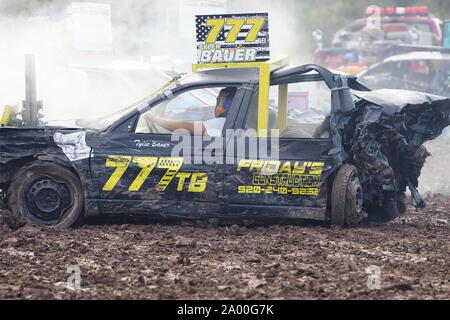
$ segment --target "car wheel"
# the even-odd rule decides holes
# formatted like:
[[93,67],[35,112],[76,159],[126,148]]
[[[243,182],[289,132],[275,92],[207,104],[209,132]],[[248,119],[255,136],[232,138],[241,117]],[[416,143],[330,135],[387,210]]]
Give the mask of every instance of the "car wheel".
[[20,169],[15,176],[8,190],[8,205],[11,210],[13,215],[18,221],[51,227],[66,228],[73,226],[81,217],[84,206],[84,197],[81,183],[77,176],[69,170],[59,165],[40,161],[36,161]]
[[362,189],[357,169],[353,165],[345,164],[338,171],[333,182],[331,198],[331,221],[332,225],[347,226],[351,226],[361,221],[362,215],[363,198]]

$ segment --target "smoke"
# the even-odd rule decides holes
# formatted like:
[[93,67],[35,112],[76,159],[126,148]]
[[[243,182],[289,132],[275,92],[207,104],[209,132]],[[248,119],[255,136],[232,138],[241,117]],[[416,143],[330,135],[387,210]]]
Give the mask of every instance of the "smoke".
[[302,17],[302,9],[305,5],[300,1],[293,0],[277,1],[263,1],[257,0],[237,1],[230,1],[229,13],[264,12],[269,12],[269,26],[271,57],[276,58],[283,55],[288,55],[290,58],[291,65],[296,65],[300,64],[311,63],[312,49],[308,46],[311,36],[308,29],[304,24]]
[[[142,46],[132,47],[138,40],[129,38],[125,42],[119,35],[136,34],[137,26],[118,22],[116,27],[113,18],[112,37],[117,36],[110,51],[100,50],[94,51],[78,50],[74,32],[74,23],[73,14],[68,9],[71,1],[46,1],[43,6],[36,1],[21,1],[21,5],[13,8],[7,6],[2,0],[0,16],[0,69],[2,73],[0,80],[0,106],[18,104],[25,96],[25,84],[24,55],[29,52],[36,56],[37,90],[38,99],[44,101],[44,120],[52,124],[73,125],[75,119],[101,117],[119,110],[148,95],[164,83],[170,78],[167,71],[149,63],[151,53],[144,57]],[[125,14],[130,21],[137,21],[142,12],[130,10]],[[82,30],[84,36],[94,36],[98,29]],[[121,9],[118,5],[111,1],[111,9]],[[99,44],[91,43],[94,48]],[[101,42],[101,35],[96,37]],[[96,21],[90,21],[94,26]]]
[[[45,121],[66,120],[90,117],[100,117],[120,109],[147,95],[167,81],[167,77],[159,68],[167,68],[182,72],[188,72],[195,61],[195,42],[194,15],[208,13],[227,13],[269,12],[271,56],[290,55],[292,63],[305,62],[305,54],[300,54],[302,40],[298,18],[289,11],[297,8],[297,1],[285,1],[283,5],[269,1],[237,1],[233,0],[223,1],[225,8],[217,8],[211,7],[197,12],[188,10],[193,1],[177,0],[156,1],[144,0],[128,0],[80,1],[87,2],[107,3],[111,6],[113,46],[111,52],[81,52],[74,49],[71,15],[67,10],[72,1],[66,0],[40,1],[20,0],[13,2],[6,0],[0,0],[0,69],[2,73],[0,80],[0,108],[7,104],[16,104],[25,97],[24,53],[34,53],[36,57],[37,85],[38,99],[44,102]],[[199,7],[206,2],[198,0]]]
[[450,195],[450,187],[449,180],[450,180],[448,167],[448,156],[450,153],[450,136],[444,133],[442,136],[435,140],[426,143],[425,146],[431,154],[431,156],[427,160],[423,169],[422,170],[422,174],[420,178],[419,189],[421,192],[428,193],[438,193],[448,195]]

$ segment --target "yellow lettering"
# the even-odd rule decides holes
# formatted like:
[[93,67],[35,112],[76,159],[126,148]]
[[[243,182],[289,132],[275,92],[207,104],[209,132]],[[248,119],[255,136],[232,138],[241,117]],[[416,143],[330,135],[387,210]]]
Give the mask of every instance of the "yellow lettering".
[[294,165],[294,169],[293,167],[292,173],[297,174],[304,174],[306,169],[306,164],[308,163],[303,162],[301,166],[300,167],[299,162],[295,162]]
[[191,176],[191,173],[179,173],[175,176],[180,179],[179,180],[177,187],[177,191],[182,191],[184,187],[185,180]]
[[103,191],[110,191],[114,189],[114,188],[129,166],[131,161],[131,156],[121,156],[109,155],[106,161],[106,167],[116,167],[116,168],[108,180],[103,187]]
[[131,191],[138,191],[147,178],[154,168],[159,158],[155,157],[136,157],[133,159],[133,163],[136,163],[143,170],[141,170],[136,178],[130,186],[129,189]]
[[158,189],[161,191],[165,191],[167,187],[173,179],[178,172],[182,165],[184,160],[183,158],[160,158],[158,164],[157,168],[167,169],[166,173],[165,173],[158,184]]
[[227,25],[231,25],[232,27],[228,33],[228,34],[225,41],[228,43],[232,43],[236,41],[239,33],[244,25],[245,21],[244,19],[227,19],[226,22]]
[[279,171],[279,173],[291,173],[292,169],[291,171],[291,164],[288,160],[288,162],[285,162]]
[[205,41],[205,43],[215,43],[217,40],[219,34],[223,27],[224,27],[225,21],[224,19],[210,19],[206,21],[206,25],[212,28],[209,33]]
[[310,173],[312,175],[321,175],[323,171],[324,165],[323,161],[322,163],[318,162],[313,162],[311,166],[309,174]]
[[241,171],[244,168],[249,168],[252,161],[247,159],[242,159],[244,160],[240,160],[239,165],[238,163],[237,171]]
[[246,20],[246,24],[252,25],[252,27],[249,31],[245,40],[247,42],[252,42],[256,41],[257,37],[265,22],[265,18],[257,18],[253,19],[248,19]]
[[206,173],[193,173],[191,179],[188,189],[189,192],[202,192],[204,191],[206,187],[206,183],[208,179],[208,177]]

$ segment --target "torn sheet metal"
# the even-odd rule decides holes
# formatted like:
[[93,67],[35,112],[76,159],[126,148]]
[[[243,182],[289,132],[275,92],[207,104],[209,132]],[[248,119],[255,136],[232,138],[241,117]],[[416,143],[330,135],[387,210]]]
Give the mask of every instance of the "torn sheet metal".
[[75,161],[85,159],[90,157],[91,147],[87,146],[86,141],[86,132],[82,131],[73,133],[65,134],[58,132],[54,134],[53,138],[55,142],[63,151],[70,161]]
[[450,123],[450,99],[443,97],[412,91],[383,89],[369,92],[354,91],[353,93],[359,100],[354,111],[339,116],[338,122],[340,134],[345,151],[359,170],[365,190],[365,197],[371,202],[375,199],[382,200],[383,195],[395,193],[402,197],[408,186],[418,187],[418,180],[422,168],[429,154],[423,144],[427,141],[437,138]]

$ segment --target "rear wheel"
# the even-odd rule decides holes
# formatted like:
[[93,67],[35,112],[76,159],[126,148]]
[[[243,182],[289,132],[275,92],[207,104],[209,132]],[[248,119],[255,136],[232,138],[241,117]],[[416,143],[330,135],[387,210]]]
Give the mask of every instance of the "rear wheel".
[[357,223],[361,220],[363,213],[362,207],[363,205],[363,200],[362,187],[359,178],[357,169],[353,165],[345,164],[338,171],[334,179],[333,184],[331,198],[331,221],[332,225],[347,226],[351,226]]
[[15,175],[14,179],[9,188],[8,195],[8,205],[17,220],[29,223],[52,227],[67,228],[73,226],[80,218],[82,214],[84,203],[84,198],[81,183],[76,175],[69,170],[59,165],[40,161],[36,161],[24,167]]

